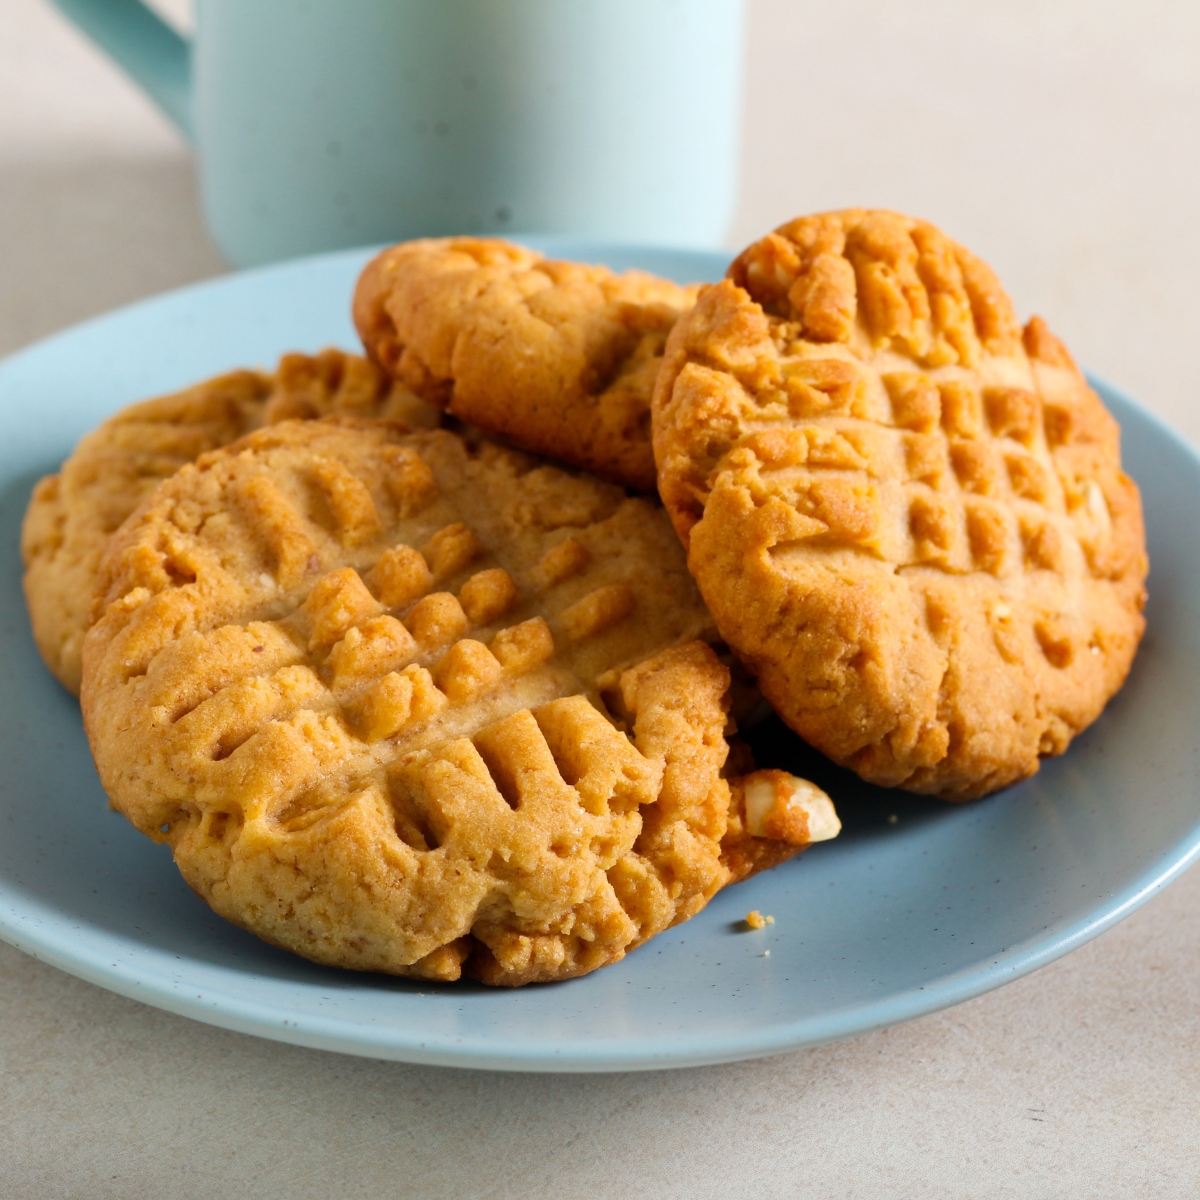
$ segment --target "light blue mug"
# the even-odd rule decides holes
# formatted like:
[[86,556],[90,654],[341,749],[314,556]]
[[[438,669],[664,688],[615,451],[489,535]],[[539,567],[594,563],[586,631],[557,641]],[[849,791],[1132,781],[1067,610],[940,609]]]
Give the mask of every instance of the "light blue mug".
[[53,0],[144,88],[196,147],[203,207],[214,240],[228,260],[242,266],[351,245],[461,232],[558,232],[637,242],[715,246],[727,232],[736,192],[744,0],[196,0],[196,36],[185,40],[138,0]]

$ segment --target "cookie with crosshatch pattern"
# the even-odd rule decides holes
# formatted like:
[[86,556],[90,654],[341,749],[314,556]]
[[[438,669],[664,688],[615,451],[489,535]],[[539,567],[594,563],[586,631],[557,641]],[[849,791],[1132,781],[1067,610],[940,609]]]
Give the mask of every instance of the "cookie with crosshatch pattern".
[[502,239],[459,237],[405,242],[385,250],[364,268],[354,297],[354,320],[369,355],[418,395],[445,408],[452,415],[533,452],[549,455],[630,487],[653,492],[657,479],[650,438],[650,399],[667,334],[678,316],[694,302],[696,290],[637,270],[618,274],[602,266],[553,260]]
[[113,803],[143,832],[170,845],[186,881],[220,914],[271,942],[331,965],[448,980],[465,970],[489,983],[510,985],[583,975],[701,909],[718,888],[838,832],[830,802],[776,771],[725,781],[728,670],[702,640],[712,629],[665,513],[653,502],[485,442],[473,444],[448,431],[410,432],[386,422],[332,418],[276,425],[202,458],[161,485],[110,542],[102,566],[98,620],[85,641],[82,707],[97,766]]
[[990,268],[928,224],[889,212],[856,209],[797,219],[749,247],[672,331],[654,397],[654,440],[663,500],[689,550],[689,565],[722,633],[787,723],[816,747],[870,781],[961,800],[979,796],[1029,775],[1097,717],[1128,672],[1142,632],[1146,558],[1138,488],[1121,469],[1118,427],[1062,346],[1038,317],[1022,328]]
[[100,557],[107,539],[159,482],[201,454],[231,442],[263,424],[290,418],[314,418],[334,412],[402,419],[417,427],[437,424],[438,412],[392,381],[365,358],[329,348],[313,356],[296,353],[284,355],[273,373],[242,369],[207,380],[176,393],[134,404],[117,413],[83,438],[58,472],[39,481],[33,491],[22,529],[25,594],[36,644],[45,662],[68,690],[78,694],[81,674],[80,652],[89,617]]

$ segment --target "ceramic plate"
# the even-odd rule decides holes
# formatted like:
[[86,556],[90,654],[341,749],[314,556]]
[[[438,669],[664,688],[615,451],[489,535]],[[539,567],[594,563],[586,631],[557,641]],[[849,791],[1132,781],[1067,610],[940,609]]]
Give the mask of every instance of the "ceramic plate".
[[[1200,547],[1194,514],[1200,510],[1200,460],[1177,436],[1110,386],[1096,384],[1123,425],[1126,466],[1144,490],[1153,567],[1148,635],[1126,686],[1095,725],[1031,781],[961,808],[875,789],[825,763],[774,722],[754,732],[760,762],[812,776],[834,796],[845,824],[841,838],[716,897],[704,912],[603,971],[567,983],[506,991],[418,983],[324,969],[267,946],[214,916],[182,883],[165,847],[155,847],[106,806],[81,727],[78,707],[41,665],[30,637],[21,595],[17,532],[32,482],[58,465],[79,435],[120,406],[235,366],[272,363],[282,350],[356,345],[347,306],[364,254],[347,252],[221,279],[131,307],[50,338],[0,364],[0,663],[0,937],[53,965],[122,994],[213,1024],[308,1046],[413,1062],[528,1070],[587,1071],[694,1065],[758,1056],[842,1038],[925,1014],[975,996],[1050,962],[1123,918],[1183,870],[1200,853]],[[566,257],[643,267],[683,280],[720,277],[724,256],[556,240],[539,243]],[[774,915],[775,923],[753,934],[738,927],[750,908]]]

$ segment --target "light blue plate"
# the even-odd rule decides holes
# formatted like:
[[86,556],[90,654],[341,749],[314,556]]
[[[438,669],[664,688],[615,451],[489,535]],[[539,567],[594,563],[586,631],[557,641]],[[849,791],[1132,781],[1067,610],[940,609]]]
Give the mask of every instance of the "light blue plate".
[[[1200,853],[1200,537],[1200,460],[1177,436],[1110,386],[1096,385],[1123,425],[1126,466],[1144,490],[1153,568],[1148,634],[1127,684],[1098,723],[1029,783],[958,808],[874,789],[825,763],[774,722],[756,731],[760,762],[812,775],[835,796],[846,827],[840,839],[721,895],[701,914],[603,971],[569,983],[505,991],[414,983],[323,969],[271,948],[215,917],[182,883],[165,848],[155,847],[105,806],[74,702],[41,666],[29,635],[20,589],[18,528],[32,483],[59,463],[79,435],[121,405],[235,366],[270,363],[285,349],[356,345],[348,314],[349,295],[365,255],[347,252],[222,279],[124,309],[44,341],[0,364],[0,518],[4,564],[0,589],[0,763],[0,937],[50,963],[109,989],[202,1021],[307,1046],[415,1062],[525,1070],[590,1071],[693,1065],[759,1056],[854,1035],[947,1007],[1030,972],[1082,944],[1131,912],[1183,870]],[[681,279],[720,277],[722,256],[559,241],[539,243],[564,256],[649,269]],[[737,930],[739,918],[754,907],[775,916],[775,924],[756,934]]]

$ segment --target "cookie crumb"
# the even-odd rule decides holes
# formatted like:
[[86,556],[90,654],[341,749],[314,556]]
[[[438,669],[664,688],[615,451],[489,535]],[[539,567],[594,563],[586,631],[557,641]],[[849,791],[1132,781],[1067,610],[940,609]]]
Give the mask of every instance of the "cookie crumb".
[[772,952],[768,949],[763,952],[763,957],[770,957],[771,953]]
[[757,910],[752,910],[746,914],[744,919],[747,927],[752,930],[759,930],[766,926],[774,923],[774,917],[770,915],[765,916]]

